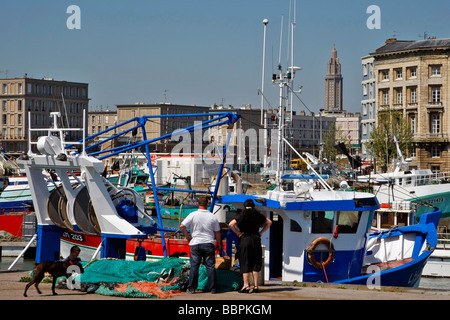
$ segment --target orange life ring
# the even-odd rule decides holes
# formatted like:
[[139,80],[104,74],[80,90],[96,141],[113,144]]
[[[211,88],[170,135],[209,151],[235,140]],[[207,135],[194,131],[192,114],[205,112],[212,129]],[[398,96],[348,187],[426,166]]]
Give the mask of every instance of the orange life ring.
[[[328,267],[332,262],[334,258],[334,254],[335,250],[333,245],[329,239],[324,237],[320,237],[320,238],[315,239],[311,244],[307,250],[307,256],[310,263],[313,266],[317,269],[320,269]],[[328,257],[325,262],[320,262],[316,260],[314,256],[314,252],[317,247],[320,243],[325,245],[329,248],[328,253]]]

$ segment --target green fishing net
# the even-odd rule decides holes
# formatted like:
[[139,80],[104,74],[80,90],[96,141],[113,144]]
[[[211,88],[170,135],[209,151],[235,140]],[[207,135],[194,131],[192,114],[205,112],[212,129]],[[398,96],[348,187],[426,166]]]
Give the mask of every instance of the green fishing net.
[[[89,292],[94,292],[102,295],[126,297],[161,298],[167,298],[187,289],[189,278],[189,263],[185,260],[177,258],[166,258],[154,262],[106,259],[94,260],[85,266],[84,273],[79,275],[76,281],[80,281],[82,291]],[[223,292],[237,290],[242,286],[242,277],[235,272],[228,270],[216,269],[217,287],[219,292]],[[207,275],[205,266],[201,265],[199,272],[199,281],[198,290],[205,290],[207,287]]]

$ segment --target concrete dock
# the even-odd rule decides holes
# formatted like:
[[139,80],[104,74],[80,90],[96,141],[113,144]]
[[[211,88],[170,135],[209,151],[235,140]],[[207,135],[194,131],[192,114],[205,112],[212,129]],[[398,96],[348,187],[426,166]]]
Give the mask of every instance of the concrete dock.
[[[215,294],[207,293],[200,293],[190,294],[182,292],[172,298],[164,299],[176,302],[192,300],[243,301],[252,301],[268,302],[278,300],[391,300],[450,300],[450,290],[436,290],[409,288],[383,287],[379,290],[375,289],[369,289],[365,286],[316,283],[285,283],[278,281],[268,281],[260,289],[261,293],[245,294],[239,293],[235,291]],[[111,300],[115,301],[124,300],[136,300],[157,301],[162,299],[126,298],[107,296],[92,293],[88,294],[77,290],[57,289],[58,296],[51,295],[51,284],[42,282],[39,286],[43,294],[38,294],[34,287],[30,287],[27,299],[23,295],[26,282],[19,282],[22,277],[30,276],[30,271],[0,271],[0,300],[46,300],[50,301],[57,300]]]

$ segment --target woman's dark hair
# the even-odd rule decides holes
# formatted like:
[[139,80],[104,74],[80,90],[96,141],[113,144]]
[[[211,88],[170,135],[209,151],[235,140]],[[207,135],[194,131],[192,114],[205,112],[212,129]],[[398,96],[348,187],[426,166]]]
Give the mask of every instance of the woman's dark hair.
[[[255,217],[259,215],[259,214],[255,208],[255,205],[252,199],[249,199],[244,202],[244,210],[243,210],[241,218],[238,224],[239,228],[243,229],[254,228],[255,221]],[[260,226],[256,226],[257,229]]]
[[249,199],[244,202],[244,211],[247,210],[254,210],[255,206],[255,205],[252,199]]

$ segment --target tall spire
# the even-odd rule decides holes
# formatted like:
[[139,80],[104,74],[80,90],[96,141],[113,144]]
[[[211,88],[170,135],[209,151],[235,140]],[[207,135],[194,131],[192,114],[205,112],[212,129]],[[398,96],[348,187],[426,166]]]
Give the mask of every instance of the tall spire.
[[341,65],[338,57],[337,56],[337,51],[334,43],[333,48],[331,52],[331,57],[327,65],[327,73],[325,79],[325,110],[329,112],[341,112],[343,109],[343,78],[341,74]]

